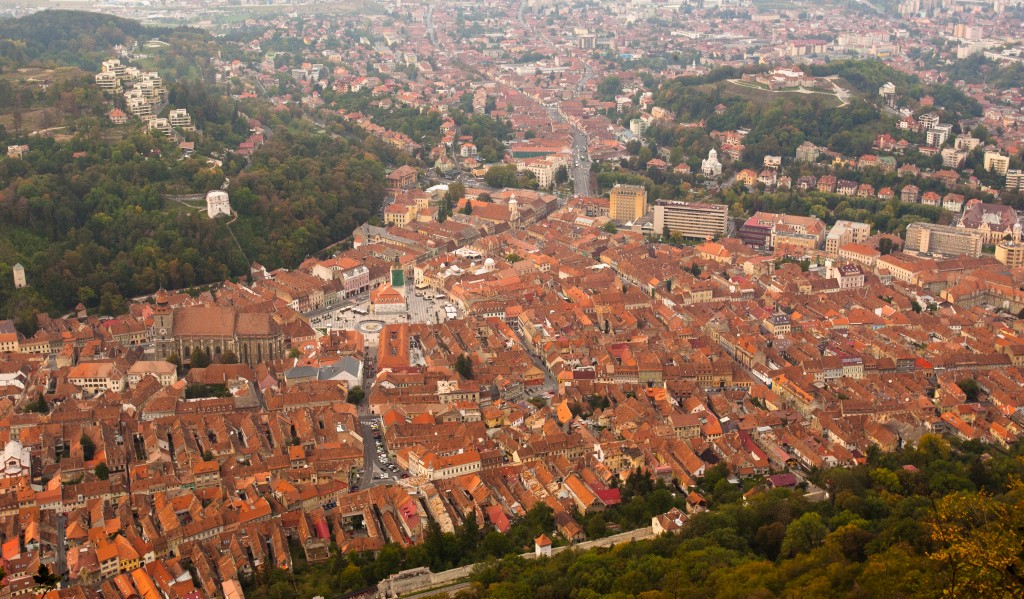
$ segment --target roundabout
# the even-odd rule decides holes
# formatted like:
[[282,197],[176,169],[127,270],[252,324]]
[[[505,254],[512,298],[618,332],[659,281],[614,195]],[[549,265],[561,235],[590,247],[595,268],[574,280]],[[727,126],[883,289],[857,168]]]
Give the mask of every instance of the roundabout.
[[375,334],[380,332],[384,325],[383,321],[375,320],[367,320],[359,323],[356,328],[360,332],[366,334]]

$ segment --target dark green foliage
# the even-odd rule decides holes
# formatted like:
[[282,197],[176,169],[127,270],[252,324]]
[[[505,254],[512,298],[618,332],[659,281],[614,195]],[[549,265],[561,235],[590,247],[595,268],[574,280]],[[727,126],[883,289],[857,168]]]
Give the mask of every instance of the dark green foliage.
[[346,238],[356,226],[367,221],[380,204],[384,194],[384,166],[376,156],[345,140],[299,131],[282,131],[277,133],[253,158],[252,167],[237,177],[230,190],[232,206],[244,217],[232,226],[248,257],[258,260],[269,268],[296,264],[330,243]]
[[365,393],[364,389],[360,386],[356,386],[348,390],[346,400],[350,403],[358,405],[365,399]]
[[561,165],[555,172],[554,181],[556,185],[561,185],[569,181],[569,175],[568,170],[565,165]]
[[622,82],[620,78],[616,76],[607,76],[598,83],[597,90],[598,95],[602,100],[609,101],[614,101],[616,96],[622,92]]
[[949,77],[950,81],[963,81],[969,84],[985,83],[992,89],[1002,90],[1019,86],[1024,79],[1024,63],[1016,62],[1008,62],[1004,64],[988,58],[982,53],[978,53],[961,60],[953,61],[944,68]]
[[517,180],[517,171],[515,165],[500,165],[490,167],[485,174],[484,178],[488,186],[499,188],[512,187],[516,186]]
[[164,28],[146,28],[136,21],[99,13],[61,10],[47,10],[17,19],[0,22],[0,64],[3,70],[25,66],[36,61],[73,65],[89,70],[98,70],[100,63],[110,57],[110,47],[137,39],[145,40],[165,34],[171,30]]
[[186,399],[204,398],[213,397],[230,397],[230,392],[225,384],[191,384],[186,387]]
[[200,347],[196,347],[192,351],[189,364],[190,368],[204,368],[210,365],[211,359],[208,353]]
[[39,398],[25,405],[24,410],[26,412],[33,412],[43,414],[49,413],[49,405],[41,395]]
[[95,454],[96,446],[92,439],[87,435],[83,433],[80,438],[80,442],[83,452],[83,458],[86,462],[92,460]]
[[817,216],[830,225],[841,219],[870,223],[873,230],[883,233],[902,233],[908,224],[919,221],[942,223],[943,211],[939,207],[902,203],[897,197],[887,202],[876,199],[841,196],[813,191],[805,192],[797,190],[770,193],[754,192],[739,192],[729,189],[721,193],[720,201],[748,215],[757,211],[778,212],[803,216]]
[[[291,266],[348,235],[378,208],[384,192],[384,163],[402,163],[410,157],[354,127],[331,121],[332,137],[313,131],[298,112],[275,112],[253,101],[243,107],[198,79],[214,71],[206,67],[218,44],[206,32],[188,29],[148,30],[133,22],[93,13],[49,11],[0,25],[0,64],[67,63],[95,70],[116,43],[160,37],[172,45],[154,52],[148,68],[157,68],[170,83],[170,104],[188,109],[201,132],[187,134],[196,142],[196,155],[208,155],[236,145],[249,135],[248,114],[273,128],[273,133],[247,169],[245,157],[228,153],[221,168],[210,168],[203,158],[182,159],[174,141],[152,136],[131,125],[110,136],[105,114],[109,107],[88,78],[57,81],[45,92],[27,88],[30,98],[0,82],[0,109],[15,101],[26,107],[43,108],[70,124],[71,140],[59,143],[48,137],[18,138],[0,134],[9,143],[30,143],[27,159],[0,162],[0,318],[12,318],[26,337],[35,333],[37,312],[64,312],[80,302],[102,314],[119,314],[127,308],[126,298],[150,293],[159,288],[186,288],[247,274],[250,259],[272,267]],[[167,200],[165,194],[201,193],[221,187],[226,175],[232,178],[231,199],[237,218],[228,232],[225,219],[211,220],[193,207]],[[5,282],[15,261],[25,265],[31,286],[18,290]],[[499,131],[488,118],[470,124],[484,132]],[[493,153],[504,150],[492,144]]]
[[454,368],[459,375],[466,379],[470,380],[474,379],[473,364],[471,357],[465,354],[460,354],[455,361]]
[[426,523],[423,544],[404,549],[394,544],[387,545],[375,556],[368,554],[341,554],[335,552],[326,563],[307,564],[299,547],[291,548],[295,572],[285,572],[275,568],[261,570],[252,579],[244,581],[246,596],[255,599],[268,599],[278,597],[282,589],[288,589],[287,597],[309,598],[316,595],[334,595],[368,587],[403,569],[426,566],[436,572],[458,566],[481,562],[490,559],[532,551],[534,539],[542,533],[553,535],[555,526],[551,508],[540,502],[514,523],[508,533],[502,534],[488,528],[481,530],[474,513],[467,514],[463,523],[452,533],[443,533],[434,520]]
[[37,573],[33,577],[33,581],[40,587],[44,589],[55,589],[60,579],[56,574],[52,573],[47,565],[41,564],[38,569]]
[[976,380],[972,378],[968,378],[956,382],[957,386],[965,393],[968,402],[977,402],[981,390],[980,386]]
[[[485,563],[471,576],[476,585],[467,597],[549,596],[554,597],[738,597],[817,596],[921,598],[940,596],[963,566],[928,557],[937,547],[929,523],[936,513],[933,499],[950,492],[917,483],[945,472],[955,478],[973,473],[990,481],[986,489],[1001,501],[1017,501],[1006,485],[1024,469],[1019,459],[1020,445],[1005,453],[973,442],[952,447],[944,440],[925,436],[920,447],[892,454],[873,453],[872,465],[852,469],[821,471],[811,478],[831,492],[827,502],[812,504],[790,490],[767,491],[744,500],[737,498],[691,518],[681,534],[599,550],[559,553],[550,560],[535,561],[512,557]],[[725,472],[715,468],[706,475],[701,487],[723,484]],[[983,452],[994,457],[987,464],[980,460]],[[968,498],[978,488],[967,481]],[[902,463],[914,465],[918,471],[901,468]],[[1009,588],[1020,589],[1019,581]]]
[[108,480],[110,472],[109,468],[105,462],[102,462],[96,466],[94,470],[94,474],[101,480]]
[[980,104],[950,84],[940,84],[928,85],[921,83],[917,77],[892,68],[878,60],[845,60],[823,64],[806,66],[808,73],[817,76],[837,75],[852,85],[855,90],[867,96],[875,96],[879,87],[887,82],[895,83],[898,94],[916,101],[926,95],[932,96],[937,107],[941,107],[945,113],[944,120],[948,122],[955,122],[959,119],[982,114]]

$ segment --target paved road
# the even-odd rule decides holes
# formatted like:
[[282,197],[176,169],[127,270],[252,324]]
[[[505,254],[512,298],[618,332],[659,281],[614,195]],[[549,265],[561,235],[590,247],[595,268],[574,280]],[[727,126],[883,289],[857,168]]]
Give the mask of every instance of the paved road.
[[428,7],[425,21],[428,37],[432,46],[437,46],[437,42],[436,31],[433,24],[433,15],[435,6],[432,2]]
[[[360,416],[364,446],[364,469],[357,483],[359,489],[365,489],[387,484],[399,479],[404,475],[408,475],[408,472],[396,467],[393,471],[388,465],[394,462],[391,456],[387,456],[388,461],[387,465],[379,456],[379,451],[386,446],[382,438],[378,440],[374,436],[377,431],[373,431],[373,426],[380,423],[379,417],[370,415]],[[377,445],[380,440],[381,446]]]
[[574,129],[572,149],[574,163],[570,173],[574,186],[574,193],[578,195],[587,196],[591,196],[590,174],[591,176],[591,163],[588,150],[589,142],[587,135],[581,130]]
[[458,592],[466,589],[472,586],[473,583],[467,581],[440,589],[430,590],[402,597],[402,599],[424,599],[430,597],[435,597],[446,593],[449,597],[455,596]]

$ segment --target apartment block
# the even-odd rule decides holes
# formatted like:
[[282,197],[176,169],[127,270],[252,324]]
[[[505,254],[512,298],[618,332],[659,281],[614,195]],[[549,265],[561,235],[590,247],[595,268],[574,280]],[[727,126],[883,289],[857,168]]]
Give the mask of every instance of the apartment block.
[[870,236],[871,230],[870,224],[850,221],[840,220],[835,223],[826,236],[825,245],[826,254],[830,256],[838,256],[840,248],[851,243],[856,244],[864,244]]
[[964,163],[967,156],[967,152],[951,148],[944,148],[941,152],[943,166],[947,168],[960,168]]
[[1006,178],[1005,187],[1006,191],[1019,191],[1024,190],[1024,170],[1018,169],[1008,169],[1005,174]]
[[171,110],[168,115],[168,121],[172,127],[180,128],[186,130],[194,130],[191,117],[185,108]]
[[647,192],[644,186],[616,184],[610,192],[611,219],[621,222],[632,222],[643,216],[647,210]]
[[149,121],[148,125],[149,129],[154,129],[159,131],[166,136],[170,136],[173,131],[169,120],[165,118],[156,118]]
[[116,74],[109,72],[102,72],[95,75],[95,83],[101,89],[106,92],[115,92],[119,87],[119,80]]
[[1005,240],[998,243],[995,248],[995,259],[1011,268],[1015,268],[1024,266],[1024,245],[1018,241]]
[[949,256],[967,256],[976,258],[981,255],[985,236],[976,231],[953,227],[928,223],[912,223],[907,227],[905,248],[916,252]]
[[995,172],[999,175],[1005,176],[1007,173],[1009,165],[1009,157],[1002,155],[997,152],[985,152],[983,166],[986,171]]
[[703,239],[725,236],[727,229],[728,206],[716,204],[693,203],[681,201],[667,200],[659,200],[654,207],[654,230],[659,233],[667,227],[670,232],[679,234],[686,238]]
[[939,147],[943,145],[948,138],[952,130],[952,126],[948,124],[938,124],[928,130],[926,134],[926,143],[930,146]]

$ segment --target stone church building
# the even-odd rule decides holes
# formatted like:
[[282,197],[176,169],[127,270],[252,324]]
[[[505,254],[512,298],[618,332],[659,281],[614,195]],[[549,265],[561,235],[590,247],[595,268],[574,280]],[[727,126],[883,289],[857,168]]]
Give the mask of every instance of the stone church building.
[[165,358],[175,353],[184,361],[188,360],[195,348],[201,348],[213,361],[227,351],[233,351],[240,362],[253,366],[263,361],[280,359],[285,356],[284,332],[268,312],[240,312],[232,307],[212,306],[193,306],[174,309],[158,305],[154,311],[154,339],[158,358]]

